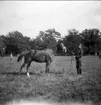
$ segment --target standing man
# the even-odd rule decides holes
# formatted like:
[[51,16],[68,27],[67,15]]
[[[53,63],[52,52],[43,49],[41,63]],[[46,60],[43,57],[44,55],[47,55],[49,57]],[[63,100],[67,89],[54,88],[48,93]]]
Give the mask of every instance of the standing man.
[[77,75],[79,74],[83,74],[82,73],[81,65],[82,67],[81,60],[81,55],[76,55],[75,57],[76,63]]
[[80,74],[82,74],[82,68],[81,70],[82,63],[81,59],[83,55],[83,53],[82,44],[80,42],[78,53],[75,57],[76,63],[77,75]]

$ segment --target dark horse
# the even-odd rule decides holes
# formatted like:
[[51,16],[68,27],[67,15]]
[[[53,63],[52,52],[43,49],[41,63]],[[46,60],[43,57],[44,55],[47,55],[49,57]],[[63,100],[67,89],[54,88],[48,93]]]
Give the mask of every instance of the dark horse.
[[22,69],[27,63],[27,68],[26,66],[27,72],[28,77],[29,75],[28,69],[30,66],[32,61],[38,62],[41,63],[46,63],[46,71],[44,72],[49,72],[49,68],[50,64],[53,60],[53,58],[54,54],[52,49],[47,49],[43,50],[31,50],[23,52],[18,56],[17,62],[21,61],[21,60],[24,56],[24,62],[21,67],[20,69],[20,73]]

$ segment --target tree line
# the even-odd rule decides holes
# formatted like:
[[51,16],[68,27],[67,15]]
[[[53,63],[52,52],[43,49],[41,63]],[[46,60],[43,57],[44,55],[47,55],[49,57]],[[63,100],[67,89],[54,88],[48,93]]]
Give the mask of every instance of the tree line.
[[51,48],[52,46],[56,46],[56,55],[69,55],[68,51],[67,53],[66,53],[61,50],[60,42],[61,43],[63,43],[66,47],[68,49],[71,51],[76,53],[77,49],[81,42],[83,46],[83,49],[84,55],[92,54],[93,55],[98,53],[101,49],[101,33],[99,29],[95,28],[91,29],[86,29],[81,32],[75,29],[71,29],[67,31],[66,36],[65,34],[63,38],[60,33],[54,29],[49,29],[45,31],[40,31],[38,35],[34,38],[31,39],[30,37],[26,36],[24,36],[21,32],[17,31],[9,32],[8,34],[4,35],[0,35],[0,53],[2,50],[2,48],[5,48],[5,54],[8,55],[11,53],[14,55],[16,55],[24,51],[32,49],[40,49]]

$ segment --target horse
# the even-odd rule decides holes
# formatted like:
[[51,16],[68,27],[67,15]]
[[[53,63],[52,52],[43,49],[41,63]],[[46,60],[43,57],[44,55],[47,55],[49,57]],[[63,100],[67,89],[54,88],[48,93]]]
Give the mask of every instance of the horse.
[[46,49],[42,50],[31,50],[23,52],[20,54],[19,55],[17,61],[17,62],[21,61],[24,56],[24,63],[21,65],[20,70],[20,74],[23,67],[25,67],[26,63],[27,65],[26,69],[27,71],[27,76],[30,77],[28,70],[28,69],[30,66],[32,61],[38,62],[41,63],[46,63],[46,68],[45,72],[48,73],[49,71],[49,67],[52,61],[53,61],[54,53],[52,49]]

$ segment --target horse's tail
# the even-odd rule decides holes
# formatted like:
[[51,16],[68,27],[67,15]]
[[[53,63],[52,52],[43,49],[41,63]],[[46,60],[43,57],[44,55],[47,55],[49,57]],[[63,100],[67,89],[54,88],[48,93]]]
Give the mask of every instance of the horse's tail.
[[18,57],[17,62],[21,61],[24,55],[22,52]]

